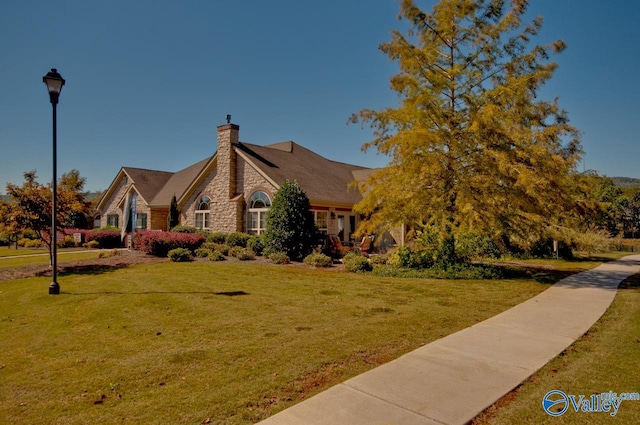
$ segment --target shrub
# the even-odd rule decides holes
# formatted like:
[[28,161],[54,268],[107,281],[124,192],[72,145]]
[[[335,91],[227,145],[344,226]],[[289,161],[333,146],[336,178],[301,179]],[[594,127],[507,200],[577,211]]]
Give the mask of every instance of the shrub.
[[[27,248],[40,248],[42,245],[42,241],[38,239],[23,239],[19,241],[18,240],[18,245],[23,246]],[[21,242],[23,242],[23,245],[20,245]]]
[[97,229],[91,230],[94,231],[116,231],[120,232],[120,230],[118,227],[112,226],[106,225],[108,226],[104,226]]
[[38,234],[33,230],[29,229],[25,230],[24,230],[22,234],[22,238],[30,239],[34,240],[39,238]]
[[74,238],[70,235],[66,235],[63,240],[58,243],[60,247],[75,247],[76,245]]
[[270,261],[276,264],[287,264],[291,263],[289,258],[285,253],[281,252],[277,252],[270,254],[268,257]]
[[609,250],[609,233],[605,230],[594,230],[590,229],[583,232],[576,232],[574,236],[574,242],[578,251],[583,251],[591,253],[601,253]]
[[107,251],[103,251],[99,253],[98,258],[107,258],[115,256],[121,255],[121,252],[117,249],[112,249],[114,250]]
[[410,247],[402,246],[393,251],[390,255],[387,261],[388,265],[399,268],[402,267],[411,267],[411,258],[413,251]]
[[343,259],[346,269],[351,272],[367,272],[372,270],[373,268],[371,264],[366,257],[353,252],[346,254]]
[[120,231],[106,230],[95,230],[87,233],[85,239],[87,243],[94,241],[98,242],[100,247],[105,249],[118,248],[122,246],[121,233]]
[[85,243],[84,245],[86,248],[95,249],[99,248],[100,246],[99,242],[96,240],[92,240],[90,241]]
[[404,268],[428,268],[433,266],[435,262],[434,258],[436,257],[437,252],[432,249],[426,249],[418,251],[414,251],[410,247],[402,246],[391,253],[387,261],[387,264],[393,267]]
[[216,250],[220,252],[221,254],[225,255],[229,255],[229,253],[230,247],[227,245],[223,243],[223,244],[211,242],[204,242],[201,247],[204,248],[211,250]]
[[197,228],[189,226],[178,225],[172,228],[171,227],[171,232],[182,233],[198,233],[199,231]]
[[201,248],[197,248],[194,252],[195,256],[199,258],[207,258],[213,251],[210,249],[203,247],[199,247]]
[[210,242],[219,244],[223,244],[226,243],[226,234],[221,232],[215,232],[208,234],[206,238],[206,242]]
[[187,262],[192,260],[191,250],[184,248],[176,248],[169,251],[168,254],[169,259],[174,262]]
[[144,231],[136,233],[136,249],[149,254],[160,257],[166,257],[169,251],[178,248],[184,248],[190,251],[194,251],[202,245],[205,239],[205,235],[199,234],[171,232]]
[[250,239],[248,239],[246,247],[254,252],[259,256],[262,255],[264,248],[264,238],[261,236],[257,235],[253,235]]
[[248,240],[252,238],[252,235],[245,233],[238,232],[234,232],[227,235],[225,241],[225,243],[231,247],[241,247],[246,248]]
[[456,244],[456,250],[457,254],[464,258],[501,258],[502,253],[496,242],[490,238],[478,235],[468,234],[457,239]]
[[225,260],[225,256],[223,254],[216,250],[212,250],[207,257],[209,261],[221,261]]
[[304,263],[310,265],[314,267],[330,267],[332,264],[332,259],[328,256],[324,254],[315,252],[310,254],[303,259]]
[[240,260],[244,261],[249,260],[254,260],[255,258],[255,253],[249,249],[238,246],[234,246],[236,247],[231,247],[228,254],[239,259]]
[[383,265],[387,264],[388,256],[386,255],[370,255],[369,258],[369,262],[373,265]]

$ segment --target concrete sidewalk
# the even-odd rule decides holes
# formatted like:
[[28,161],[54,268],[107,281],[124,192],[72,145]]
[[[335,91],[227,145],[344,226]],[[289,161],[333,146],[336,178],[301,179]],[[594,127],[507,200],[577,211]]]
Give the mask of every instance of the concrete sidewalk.
[[614,299],[619,282],[640,271],[640,255],[632,255],[568,277],[537,296],[481,323],[428,344],[393,361],[349,380],[262,421],[259,425],[424,425],[465,424],[514,388],[556,356],[582,335],[600,318]]

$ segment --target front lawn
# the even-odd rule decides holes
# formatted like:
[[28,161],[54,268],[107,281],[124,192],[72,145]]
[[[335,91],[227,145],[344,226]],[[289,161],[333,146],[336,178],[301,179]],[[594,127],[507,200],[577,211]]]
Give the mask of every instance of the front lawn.
[[104,273],[90,272],[65,276],[60,280],[62,295],[48,296],[49,277],[0,282],[0,413],[4,423],[85,424],[89,423],[200,424],[252,424],[326,388],[441,337],[484,320],[541,292],[547,285],[528,278],[486,281],[395,278],[286,266],[210,262],[166,263],[140,265]]
[[[30,249],[8,250],[0,249],[0,268],[13,268],[37,265],[45,265],[50,264],[50,259],[48,250],[44,249]],[[99,253],[92,250],[88,251],[82,248],[66,248],[64,249],[58,249],[58,264],[83,260],[98,258]]]

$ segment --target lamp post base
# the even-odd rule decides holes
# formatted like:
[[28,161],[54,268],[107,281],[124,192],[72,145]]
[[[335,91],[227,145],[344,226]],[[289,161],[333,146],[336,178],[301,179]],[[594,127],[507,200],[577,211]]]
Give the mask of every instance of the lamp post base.
[[49,287],[49,295],[56,295],[60,294],[60,287],[58,283],[54,281],[54,282],[51,283]]

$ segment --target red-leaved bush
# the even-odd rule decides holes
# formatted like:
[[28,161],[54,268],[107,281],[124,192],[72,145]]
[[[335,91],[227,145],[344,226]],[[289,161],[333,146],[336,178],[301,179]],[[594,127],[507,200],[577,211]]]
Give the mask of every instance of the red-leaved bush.
[[99,230],[97,231],[88,231],[84,234],[84,238],[85,242],[89,242],[94,240],[99,243],[99,248],[109,249],[122,247],[121,232],[117,231],[105,230]]
[[169,251],[178,248],[185,248],[193,251],[201,246],[205,240],[205,236],[201,234],[151,231],[136,232],[135,241],[135,249],[159,257],[166,257]]

